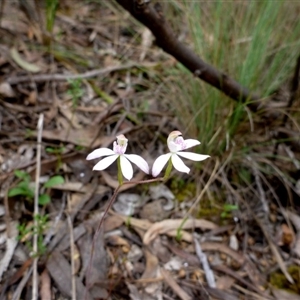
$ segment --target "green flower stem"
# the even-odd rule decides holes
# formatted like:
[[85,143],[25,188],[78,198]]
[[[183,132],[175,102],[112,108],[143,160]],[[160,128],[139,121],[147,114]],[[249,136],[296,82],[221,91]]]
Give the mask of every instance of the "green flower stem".
[[172,164],[171,157],[168,162],[168,163],[164,177],[164,180],[167,180],[169,178],[172,168]]
[[124,185],[123,184],[123,177],[122,173],[120,159],[120,155],[117,160],[118,172],[118,181],[120,186]]
[[177,241],[181,241],[182,235],[182,230],[185,223],[188,219],[188,218],[189,217],[185,216],[182,221],[179,227],[177,228],[176,233],[176,239]]

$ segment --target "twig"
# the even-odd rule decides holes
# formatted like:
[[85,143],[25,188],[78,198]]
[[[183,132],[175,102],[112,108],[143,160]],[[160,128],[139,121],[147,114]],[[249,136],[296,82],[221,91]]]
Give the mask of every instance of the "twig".
[[57,81],[62,81],[76,79],[84,79],[94,77],[101,75],[104,75],[113,72],[120,71],[136,67],[139,68],[145,67],[154,66],[154,64],[144,63],[146,64],[128,63],[130,64],[126,64],[117,66],[113,66],[105,68],[88,71],[84,73],[78,74],[43,74],[28,76],[11,77],[7,79],[7,82],[12,85],[15,85],[20,83],[34,81],[34,82]]
[[196,76],[213,86],[234,100],[245,102],[250,101],[249,107],[254,111],[258,110],[258,105],[257,101],[261,98],[254,94],[224,73],[220,72],[219,70],[205,62],[190,49],[182,43],[179,42],[170,25],[166,22],[160,9],[159,5],[152,5],[148,0],[141,4],[141,1],[133,0],[116,0],[123,8],[131,13],[131,15],[151,30],[156,39],[157,45],[180,62]]
[[[67,219],[69,227],[70,235],[70,246],[71,264],[71,269],[72,287],[72,300],[76,300],[76,286],[75,263],[74,259],[75,255],[74,242],[74,234],[71,217],[70,216],[68,212],[67,217]],[[69,199],[68,200],[68,208],[69,212],[71,211],[71,207]]]
[[60,209],[57,215],[56,215],[54,220],[43,241],[44,245],[48,245],[52,237],[57,229],[59,221],[62,219],[62,215],[64,211],[66,203],[66,200],[64,196],[62,198],[61,205]]
[[193,298],[187,294],[173,278],[169,273],[169,272],[165,270],[162,268],[160,268],[160,271],[166,282],[173,290],[178,296],[180,299],[185,300],[190,300]]
[[35,185],[34,208],[34,224],[33,247],[33,255],[35,255],[35,257],[33,261],[33,271],[32,294],[32,300],[37,300],[38,298],[38,272],[37,268],[38,264],[38,234],[39,234],[37,229],[39,225],[38,223],[38,219],[37,217],[39,213],[39,208],[38,204],[39,198],[39,183],[40,179],[41,161],[41,143],[42,139],[43,121],[43,114],[40,114],[38,122],[37,131],[38,129],[37,144],[36,167]]
[[259,173],[259,168],[256,162],[249,156],[247,156],[247,158],[249,161],[252,168],[256,184],[259,194],[259,199],[262,204],[262,209],[266,216],[268,216],[270,212],[269,209],[266,198],[264,189],[263,188]]
[[204,252],[203,252],[200,244],[195,235],[194,233],[194,237],[195,249],[196,253],[202,265],[206,278],[208,286],[212,288],[216,288],[216,284],[213,272],[210,267],[208,261],[207,257]]
[[4,200],[5,212],[4,219],[6,224],[7,232],[7,236],[10,237],[11,235],[11,226],[10,224],[11,220],[9,204],[8,199],[8,194],[9,188],[8,188],[11,183],[12,179],[12,176],[10,180],[9,178],[2,187],[5,192],[4,193]]
[[28,281],[31,274],[33,270],[34,266],[31,266],[25,274],[19,284],[17,288],[14,292],[12,299],[13,300],[19,300],[24,287]]

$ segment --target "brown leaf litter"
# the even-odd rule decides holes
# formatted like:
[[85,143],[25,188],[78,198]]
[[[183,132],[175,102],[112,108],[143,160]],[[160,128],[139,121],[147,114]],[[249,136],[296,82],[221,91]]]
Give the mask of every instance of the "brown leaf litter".
[[[279,269],[292,282],[287,266],[291,264],[299,267],[300,247],[300,223],[296,211],[273,209],[274,225],[278,232],[273,240],[269,219],[262,222],[250,204],[237,218],[200,218],[186,214],[195,199],[205,201],[204,194],[188,193],[184,204],[170,191],[171,183],[148,185],[143,189],[135,182],[149,177],[136,170],[132,184],[123,185],[114,205],[109,211],[98,235],[94,239],[96,230],[114,190],[118,185],[115,166],[101,172],[92,172],[92,164],[84,159],[91,148],[110,147],[118,133],[130,137],[131,152],[142,153],[151,161],[155,158],[152,154],[164,150],[162,142],[171,130],[179,126],[161,92],[156,80],[164,75],[163,71],[175,65],[175,61],[156,48],[150,31],[137,24],[113,3],[79,2],[65,0],[60,2],[52,32],[47,32],[44,7],[29,1],[4,1],[0,9],[0,34],[3,39],[0,48],[0,186],[0,268],[0,299],[31,299],[33,263],[31,239],[34,232],[30,230],[21,236],[22,224],[27,231],[33,223],[33,200],[23,195],[7,198],[7,191],[22,181],[13,174],[17,170],[26,171],[30,177],[30,185],[35,186],[37,135],[36,127],[40,112],[44,114],[44,128],[42,135],[40,170],[41,178],[47,180],[54,175],[62,175],[64,183],[39,191],[50,196],[52,202],[39,208],[42,216],[49,216],[40,237],[47,250],[39,254],[38,269],[40,299],[80,299],[229,299],[300,299],[298,295],[269,286],[268,276]],[[217,185],[202,185],[209,177],[206,170],[197,179],[197,189],[211,193]],[[221,172],[215,171],[213,179],[226,185],[233,194],[237,193]],[[83,94],[77,102],[72,98],[76,81]],[[249,220],[250,213],[258,218],[254,226]],[[265,200],[263,209],[269,209]],[[209,283],[207,272],[213,279]],[[259,195],[266,200],[263,192]]]

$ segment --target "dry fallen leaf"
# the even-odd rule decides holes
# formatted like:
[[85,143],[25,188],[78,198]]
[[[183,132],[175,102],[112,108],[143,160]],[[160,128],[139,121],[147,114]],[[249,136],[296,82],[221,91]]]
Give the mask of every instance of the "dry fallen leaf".
[[1,257],[0,264],[0,282],[4,272],[5,272],[13,256],[15,248],[16,247],[18,243],[18,239],[17,239],[19,232],[17,228],[18,223],[14,221],[13,221],[8,224],[10,228],[6,228],[6,238],[5,236],[6,242],[6,247],[4,255]]
[[293,244],[295,240],[295,234],[292,228],[290,228],[287,224],[283,223],[280,227],[280,238],[279,245],[282,246],[286,246],[291,247]]
[[142,51],[139,58],[140,61],[143,61],[145,57],[148,50],[152,44],[154,37],[151,31],[147,28],[146,27],[143,31],[142,36]]
[[[60,252],[54,251],[48,258],[46,266],[49,273],[55,283],[57,288],[59,289],[61,293],[71,298],[72,296],[71,291],[72,293],[72,287],[71,283],[72,279],[71,267],[69,263],[65,258]],[[79,299],[84,299],[86,288],[76,275],[75,277],[76,287],[76,294]],[[93,300],[92,296],[87,292],[86,300]]]
[[226,245],[222,243],[214,242],[204,242],[200,244],[203,251],[217,251],[221,253],[223,253],[229,256],[233,259],[241,266],[245,262],[245,258],[243,255],[236,251],[232,249]]
[[[151,222],[147,220],[139,219],[131,217],[130,220],[130,226],[138,229],[144,230],[144,231],[149,229],[152,225],[152,223]],[[124,223],[128,222],[128,217],[126,216],[121,215],[116,213],[112,211],[110,211],[110,213],[117,216],[121,219],[122,219]]]
[[227,290],[229,290],[235,282],[235,281],[232,277],[226,276],[222,276],[218,278],[216,282],[216,285],[218,289]]
[[[182,219],[169,219],[154,224],[151,226],[145,234],[143,241],[145,245],[149,245],[149,244],[157,235],[162,234],[167,234],[176,235],[179,228],[181,229],[200,228],[204,230],[217,228],[217,225],[216,225],[212,222],[202,219],[194,220],[190,219],[186,220]],[[193,239],[191,236],[189,239],[191,242]],[[182,229],[180,233],[182,234]],[[181,237],[183,240],[183,235]]]
[[11,56],[14,61],[23,69],[29,72],[36,73],[40,71],[41,70],[40,67],[35,64],[30,63],[24,60],[16,49],[17,48],[12,48],[10,51]]
[[107,232],[111,231],[117,228],[121,227],[121,226],[123,223],[123,221],[119,216],[115,215],[108,215],[104,221],[104,231]]
[[109,235],[106,239],[108,243],[114,246],[124,246],[128,249],[130,249],[130,245],[128,241],[125,239],[117,235]]
[[15,97],[15,93],[10,84],[5,82],[1,82],[3,83],[0,83],[0,95],[4,97],[4,98],[8,97],[6,98],[11,98]]
[[45,269],[42,273],[40,279],[40,294],[41,300],[49,300],[52,298],[51,293],[51,280],[48,271]]
[[59,112],[67,119],[69,123],[71,123],[73,128],[76,129],[81,129],[82,127],[82,125],[80,125],[77,114],[74,113],[74,109],[71,107],[65,104],[61,104],[61,102],[57,102],[59,103],[58,106]]
[[74,262],[74,274],[78,274],[79,271],[81,267],[81,259],[79,250],[76,244],[73,245],[74,252],[74,256],[71,258]]
[[272,292],[276,299],[279,300],[300,300],[300,295],[294,294],[295,293],[290,293],[286,291],[277,289],[272,289]]
[[[97,128],[93,127],[87,127],[80,129],[76,129],[72,128],[63,130],[62,129],[50,130],[43,130],[43,138],[45,139],[62,141],[63,142],[69,142],[73,144],[78,145],[85,147],[91,147],[95,148],[100,146],[100,145],[104,147],[112,143],[115,139],[115,137],[97,137],[98,133]],[[37,135],[36,130],[31,134]]]
[[179,297],[180,299],[185,300],[190,300],[193,298],[187,294],[182,288],[175,280],[171,274],[167,271],[162,268],[161,267],[160,271],[166,282]]
[[149,251],[150,250],[144,249],[144,253],[146,261],[146,267],[144,272],[142,276],[141,275],[141,279],[156,278],[158,274],[159,267],[159,263],[158,258]]
[[287,216],[293,224],[295,228],[296,232],[295,242],[292,250],[299,258],[300,256],[300,217],[296,214],[290,211],[285,211],[286,218]]

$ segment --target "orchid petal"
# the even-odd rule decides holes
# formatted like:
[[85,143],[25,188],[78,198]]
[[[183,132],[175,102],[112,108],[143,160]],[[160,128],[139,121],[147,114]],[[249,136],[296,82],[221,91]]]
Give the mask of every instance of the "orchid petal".
[[172,159],[172,163],[175,169],[179,171],[180,172],[189,173],[190,171],[190,170],[179,157],[177,154],[173,154],[171,158]]
[[193,139],[186,139],[185,141],[184,139],[185,148],[183,149],[187,149],[195,146],[201,144],[200,141]]
[[155,161],[152,168],[152,175],[153,177],[157,177],[164,167],[170,158],[172,154],[173,153],[166,153],[168,154],[164,154],[158,157]]
[[125,157],[141,169],[141,170],[147,174],[149,174],[149,168],[148,164],[141,156],[133,154],[126,154]]
[[169,141],[167,144],[170,151],[170,152],[174,152],[172,153],[182,150],[181,145],[176,144],[174,141]]
[[176,154],[182,157],[195,161],[201,161],[206,159],[210,157],[209,155],[203,155],[190,152],[177,152]]
[[115,153],[114,151],[108,148],[101,148],[97,149],[92,152],[88,155],[86,159],[89,160],[90,160],[104,156],[114,155]]
[[124,135],[120,135],[118,136],[117,137],[117,142],[116,140],[113,144],[113,151],[118,154],[120,154],[120,155],[125,153],[127,148],[128,140]]
[[131,180],[133,176],[133,169],[131,164],[127,158],[123,155],[120,156],[120,160],[121,170],[123,175],[127,180]]
[[104,158],[97,163],[93,168],[93,170],[97,170],[100,171],[105,169],[113,163],[119,156],[120,155],[115,154],[114,155],[106,157],[107,158]]

